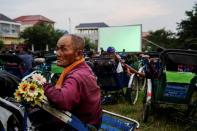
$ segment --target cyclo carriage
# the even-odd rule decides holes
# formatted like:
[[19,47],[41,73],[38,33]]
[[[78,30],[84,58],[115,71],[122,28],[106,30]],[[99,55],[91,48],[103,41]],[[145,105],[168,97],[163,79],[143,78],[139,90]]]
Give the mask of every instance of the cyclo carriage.
[[[138,94],[136,93],[136,89],[138,89],[138,80],[137,76],[136,76],[138,72],[125,63],[123,61],[121,58],[118,58],[114,59],[108,56],[101,56],[99,57],[94,57],[92,58],[88,61],[90,66],[97,77],[97,81],[100,87],[101,87],[102,99],[102,103],[105,104],[112,104],[116,102],[122,97],[129,101],[132,105],[133,104],[135,100],[136,103],[136,98]],[[127,67],[130,71],[131,68],[133,75],[129,75],[126,71]],[[132,71],[135,70],[135,73],[133,72]],[[123,64],[123,68],[122,66]]]
[[[192,116],[193,117],[195,115],[197,107],[197,98],[196,94],[197,88],[197,52],[195,51],[188,50],[168,49],[170,50],[165,50],[160,54],[160,58],[158,59],[156,63],[152,63],[148,62],[147,61],[145,71],[146,81],[145,94],[143,102],[143,113],[142,111],[143,121],[145,122],[147,121],[151,111],[156,108],[160,105],[166,104],[175,105],[181,105],[186,107],[186,110],[182,110],[186,117]],[[158,64],[159,62],[160,68],[156,70],[154,69],[154,65]]]

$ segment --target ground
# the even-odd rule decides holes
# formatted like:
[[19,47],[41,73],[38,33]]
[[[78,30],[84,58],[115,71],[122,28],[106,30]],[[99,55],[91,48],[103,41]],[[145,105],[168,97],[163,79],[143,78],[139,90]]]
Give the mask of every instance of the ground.
[[144,123],[142,120],[141,114],[142,110],[142,105],[143,91],[140,91],[139,99],[135,105],[131,105],[129,102],[125,101],[124,97],[123,96],[119,97],[118,101],[114,104],[103,105],[103,109],[110,111],[132,118],[136,120],[140,123],[140,127],[139,130],[146,131],[196,131],[197,129],[197,122],[193,123],[181,115],[185,108],[184,106],[180,106],[174,105],[176,106],[163,105],[155,110],[154,113],[152,112],[149,117],[148,122]]

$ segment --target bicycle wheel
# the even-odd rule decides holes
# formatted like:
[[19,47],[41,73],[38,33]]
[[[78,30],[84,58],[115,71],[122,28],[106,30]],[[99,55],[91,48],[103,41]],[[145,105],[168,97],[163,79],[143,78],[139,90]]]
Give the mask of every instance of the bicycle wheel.
[[[146,78],[144,77],[138,77],[138,82],[139,90],[144,90],[146,85]],[[144,66],[142,67],[137,71],[141,73],[146,73],[144,71]]]
[[142,118],[143,122],[147,122],[149,116],[150,110],[150,104],[146,103],[143,104],[142,114]]
[[44,71],[43,76],[48,80],[46,81],[52,84],[56,84],[57,81],[60,75],[60,74],[53,73],[49,72],[45,72]]
[[136,75],[134,74],[133,74],[130,79],[129,82],[127,90],[127,94],[129,94],[127,96],[129,100],[132,104],[135,104],[137,102],[139,90],[138,83],[138,79]]
[[146,78],[138,78],[138,82],[139,90],[144,90],[146,85]]
[[154,103],[151,102],[151,96],[148,95],[148,91],[150,93],[152,89],[152,84],[150,79],[147,79],[146,86],[144,91],[144,95],[145,95],[143,99],[143,103],[142,114],[142,118],[143,122],[147,122],[148,120],[149,115],[152,108],[152,106],[150,106]]
[[186,116],[194,118],[194,117],[197,118],[197,112],[196,114],[197,110],[197,92],[195,91],[194,91],[191,97],[190,104],[188,105],[188,109],[186,111]]

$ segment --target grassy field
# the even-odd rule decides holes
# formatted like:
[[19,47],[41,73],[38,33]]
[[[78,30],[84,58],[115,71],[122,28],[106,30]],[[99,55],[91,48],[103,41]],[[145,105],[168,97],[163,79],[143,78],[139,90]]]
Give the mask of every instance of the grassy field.
[[177,112],[183,107],[175,107],[167,106],[158,108],[153,114],[152,112],[148,120],[148,122],[144,123],[143,123],[141,115],[142,109],[142,105],[143,91],[141,91],[137,102],[135,105],[131,105],[129,102],[125,101],[124,97],[123,96],[118,98],[118,101],[114,104],[103,105],[103,109],[117,113],[127,117],[132,118],[136,120],[140,123],[140,127],[139,130],[146,131],[197,131],[197,125],[193,124],[193,123],[186,121],[186,119],[181,118],[178,116],[182,116]]

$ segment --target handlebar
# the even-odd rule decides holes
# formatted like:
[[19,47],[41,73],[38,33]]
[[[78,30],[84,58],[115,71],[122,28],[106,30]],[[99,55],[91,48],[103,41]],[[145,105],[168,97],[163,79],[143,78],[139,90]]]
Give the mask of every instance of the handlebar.
[[32,77],[32,75],[36,73],[40,73],[40,71],[36,70],[32,72],[26,76],[22,78],[22,81],[26,80],[31,77]]
[[131,70],[131,73],[134,73],[142,77],[145,77],[145,74],[140,72],[139,72],[124,62],[118,54],[115,54],[115,58],[120,62],[121,62],[121,63],[125,68],[126,66],[126,70],[127,68],[130,72]]

